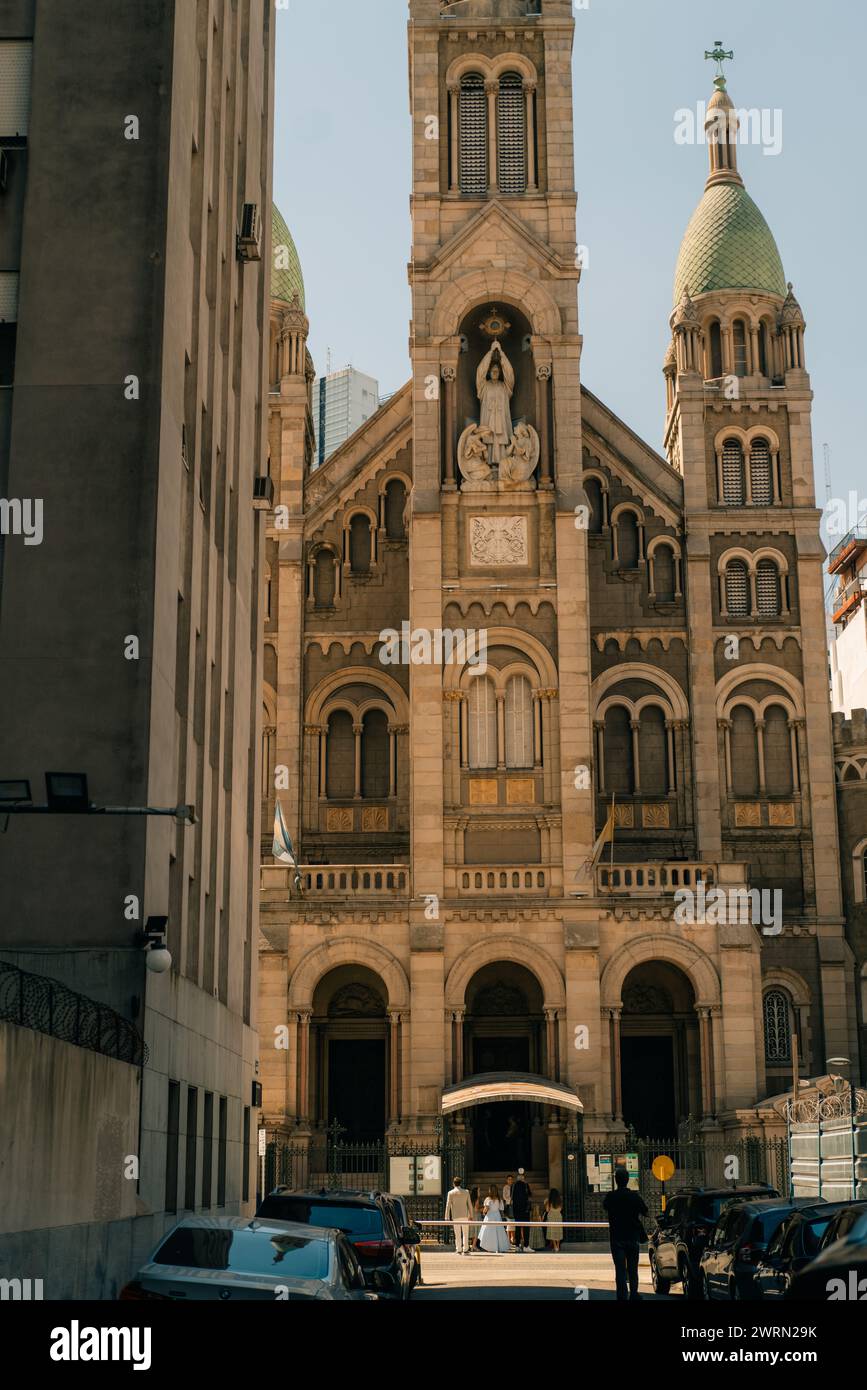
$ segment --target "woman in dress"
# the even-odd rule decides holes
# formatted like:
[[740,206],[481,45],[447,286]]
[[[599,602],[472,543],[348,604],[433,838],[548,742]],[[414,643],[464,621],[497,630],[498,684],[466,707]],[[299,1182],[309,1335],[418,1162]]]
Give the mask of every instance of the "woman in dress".
[[492,1184],[484,1203],[485,1214],[479,1237],[481,1249],[489,1253],[508,1253],[509,1243],[505,1227],[502,1223],[504,1219],[503,1206],[497,1186]]
[[548,1241],[555,1253],[559,1253],[563,1237],[562,1214],[562,1200],[558,1189],[551,1189],[545,1207],[546,1233]]
[[[529,1229],[529,1248],[533,1251],[540,1251],[545,1249],[545,1232],[543,1226],[532,1224]],[[531,1223],[539,1223],[543,1221],[541,1204],[536,1199],[531,1199]]]

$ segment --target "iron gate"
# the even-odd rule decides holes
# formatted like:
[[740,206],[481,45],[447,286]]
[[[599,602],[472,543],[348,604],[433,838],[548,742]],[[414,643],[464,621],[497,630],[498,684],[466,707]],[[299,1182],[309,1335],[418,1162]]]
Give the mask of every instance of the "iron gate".
[[[441,1161],[442,1193],[434,1195],[411,1195],[404,1198],[410,1218],[417,1221],[443,1218],[446,1196],[455,1175],[464,1176],[465,1152],[463,1142],[441,1133],[434,1139],[409,1139],[399,1136],[387,1136],[376,1142],[344,1141],[339,1126],[332,1125],[328,1131],[315,1135],[306,1143],[285,1143],[273,1138],[266,1143],[264,1156],[260,1161],[260,1197],[280,1186],[303,1189],[337,1188],[388,1192],[390,1188],[390,1158],[395,1157],[415,1157],[438,1156]],[[429,1227],[424,1238],[447,1244],[452,1234],[443,1228],[433,1228],[436,1236],[431,1236]]]
[[[675,1138],[647,1140],[627,1137],[616,1142],[583,1143],[575,1133],[568,1138],[564,1151],[564,1213],[567,1220],[605,1221],[603,1199],[613,1184],[614,1167],[623,1164],[636,1170],[632,1173],[653,1222],[662,1210],[663,1185],[652,1174],[653,1159],[666,1154],[675,1164],[674,1176],[664,1186],[668,1198],[679,1188],[690,1186],[728,1186],[737,1183],[768,1183],[785,1196],[788,1192],[788,1156],[786,1140],[747,1136],[731,1142],[687,1132]],[[599,1240],[605,1233],[591,1230],[574,1234],[584,1241]]]

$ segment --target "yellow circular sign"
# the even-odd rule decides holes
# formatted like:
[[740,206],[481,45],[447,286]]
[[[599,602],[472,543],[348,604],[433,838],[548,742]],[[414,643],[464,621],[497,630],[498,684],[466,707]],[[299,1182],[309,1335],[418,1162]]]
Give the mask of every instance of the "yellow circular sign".
[[665,1155],[660,1155],[653,1161],[652,1168],[653,1174],[658,1181],[665,1182],[671,1179],[675,1172],[675,1164],[669,1156]]

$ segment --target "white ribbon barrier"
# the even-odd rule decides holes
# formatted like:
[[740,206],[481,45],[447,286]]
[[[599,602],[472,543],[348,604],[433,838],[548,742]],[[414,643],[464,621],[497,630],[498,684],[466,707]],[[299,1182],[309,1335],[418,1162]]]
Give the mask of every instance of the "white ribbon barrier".
[[486,1220],[482,1217],[451,1220],[415,1217],[415,1225],[422,1226],[448,1227],[463,1226],[502,1226],[528,1228],[545,1228],[552,1226],[574,1229],[608,1229],[609,1222],[581,1222],[560,1220],[550,1221],[531,1221],[513,1217],[503,1221]]

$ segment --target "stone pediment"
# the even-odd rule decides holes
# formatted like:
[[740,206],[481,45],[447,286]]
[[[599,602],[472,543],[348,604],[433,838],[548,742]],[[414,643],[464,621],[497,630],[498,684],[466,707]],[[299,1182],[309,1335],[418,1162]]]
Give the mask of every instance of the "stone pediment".
[[[488,242],[492,234],[505,235],[524,252],[528,264],[543,270],[552,278],[580,278],[580,273],[573,262],[564,260],[517,215],[499,199],[493,198],[475,215],[445,242],[428,262],[416,261],[413,269],[434,280],[445,277],[457,266],[470,269],[491,267],[491,260]],[[473,255],[476,243],[481,243],[478,255]]]

